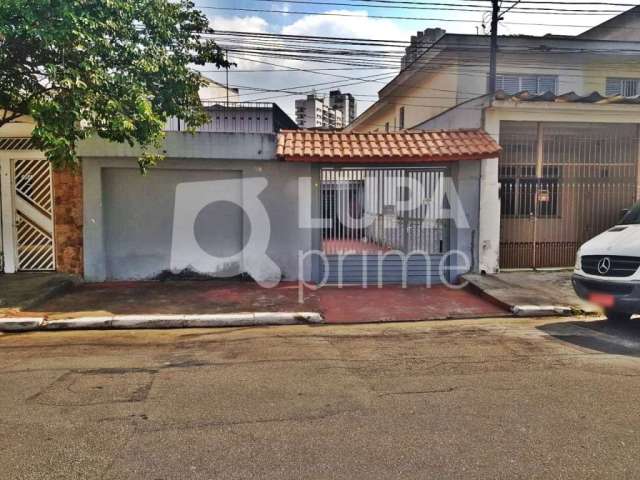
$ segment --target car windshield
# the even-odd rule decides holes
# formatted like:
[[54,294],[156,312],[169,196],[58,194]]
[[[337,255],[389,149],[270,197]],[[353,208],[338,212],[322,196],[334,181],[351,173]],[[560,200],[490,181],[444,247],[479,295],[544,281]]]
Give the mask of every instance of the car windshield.
[[626,214],[620,222],[621,225],[627,225],[640,224],[640,203],[638,203]]

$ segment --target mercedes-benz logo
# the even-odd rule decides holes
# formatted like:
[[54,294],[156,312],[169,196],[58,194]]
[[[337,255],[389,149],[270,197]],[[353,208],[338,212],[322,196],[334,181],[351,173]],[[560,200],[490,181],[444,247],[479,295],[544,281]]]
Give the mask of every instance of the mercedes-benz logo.
[[610,271],[611,267],[611,259],[608,257],[603,257],[598,263],[597,267],[598,271],[601,275],[605,275],[606,274]]

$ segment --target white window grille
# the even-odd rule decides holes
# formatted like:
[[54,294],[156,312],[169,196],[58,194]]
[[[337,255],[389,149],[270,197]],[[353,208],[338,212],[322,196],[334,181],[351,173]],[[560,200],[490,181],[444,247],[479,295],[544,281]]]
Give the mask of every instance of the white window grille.
[[515,94],[524,91],[528,91],[529,93],[540,94],[550,92],[557,94],[558,77],[553,75],[527,75],[504,74],[496,76],[496,89],[505,91],[508,94]]
[[627,97],[632,97],[638,95],[640,92],[639,83],[640,85],[640,79],[626,78],[607,78],[606,83],[606,96],[621,95]]

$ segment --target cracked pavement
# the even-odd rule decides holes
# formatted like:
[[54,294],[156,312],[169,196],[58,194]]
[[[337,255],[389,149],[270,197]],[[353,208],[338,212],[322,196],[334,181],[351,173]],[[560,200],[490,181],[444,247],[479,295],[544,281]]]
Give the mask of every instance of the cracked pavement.
[[640,416],[635,402],[640,393],[640,320],[622,328],[591,319],[491,319],[481,320],[342,326],[307,326],[151,331],[80,331],[0,335],[0,479],[259,479],[519,478],[639,478]]

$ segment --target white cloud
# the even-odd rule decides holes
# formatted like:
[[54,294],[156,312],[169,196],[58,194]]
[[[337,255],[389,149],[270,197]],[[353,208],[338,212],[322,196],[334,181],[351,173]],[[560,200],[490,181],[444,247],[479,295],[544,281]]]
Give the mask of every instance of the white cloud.
[[[266,33],[269,31],[269,25],[266,20],[258,16],[249,16],[243,17],[239,16],[227,17],[214,15],[216,16],[209,16],[210,25],[214,30],[239,31],[243,32]],[[260,65],[242,58],[230,51],[230,60],[237,65],[235,68],[243,70],[248,70],[260,68]],[[207,71],[206,75],[216,80],[220,81],[219,75],[216,77],[215,72]],[[225,41],[226,37],[220,37],[220,44],[225,45]]]
[[[361,38],[385,40],[407,40],[413,32],[404,30],[391,20],[371,18],[367,17],[367,11],[341,10],[334,10],[327,12],[346,16],[305,16],[300,18],[293,23],[282,28],[281,33],[286,34]],[[357,16],[357,18],[348,18],[351,16]]]
[[269,26],[267,21],[258,16],[239,17],[239,16],[230,17],[216,16],[218,15],[209,17],[211,28],[218,30],[243,31],[250,32],[256,32],[260,33],[267,32]]

